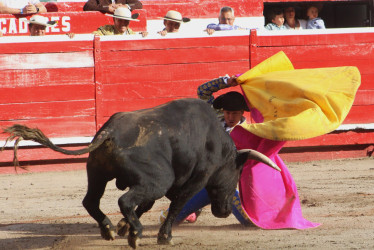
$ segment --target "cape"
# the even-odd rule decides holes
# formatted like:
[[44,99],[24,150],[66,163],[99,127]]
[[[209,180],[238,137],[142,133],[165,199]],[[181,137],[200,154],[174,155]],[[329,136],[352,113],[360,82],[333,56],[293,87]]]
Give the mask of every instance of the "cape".
[[249,107],[257,109],[263,117],[263,122],[243,125],[245,129],[263,138],[282,141],[307,139],[328,133],[336,129],[341,125],[348,113],[353,103],[358,87],[360,86],[361,78],[359,70],[354,66],[307,69],[299,69],[295,70],[291,62],[283,52],[280,52],[269,58],[237,78],[248,101]]
[[321,224],[311,222],[303,217],[297,188],[290,172],[278,154],[279,150],[283,147],[287,140],[297,140],[309,138],[325,134],[337,128],[343,121],[347,115],[353,103],[356,92],[360,84],[360,73],[356,67],[344,67],[295,70],[291,62],[283,52],[279,52],[237,78],[241,86],[251,111],[251,115],[256,123],[237,125],[230,134],[238,149],[254,149],[266,155],[281,168],[281,173],[261,163],[252,160],[246,162],[239,183],[240,198],[242,209],[250,222],[264,229],[278,229],[287,228],[304,229],[316,227]]

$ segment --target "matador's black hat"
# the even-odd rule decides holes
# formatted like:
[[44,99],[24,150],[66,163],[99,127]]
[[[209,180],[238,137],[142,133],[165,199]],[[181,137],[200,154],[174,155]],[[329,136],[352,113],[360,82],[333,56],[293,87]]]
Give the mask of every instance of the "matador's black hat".
[[234,91],[231,91],[216,98],[213,102],[213,107],[216,109],[221,109],[229,111],[241,111],[239,110],[249,111],[249,109],[243,95],[238,92]]

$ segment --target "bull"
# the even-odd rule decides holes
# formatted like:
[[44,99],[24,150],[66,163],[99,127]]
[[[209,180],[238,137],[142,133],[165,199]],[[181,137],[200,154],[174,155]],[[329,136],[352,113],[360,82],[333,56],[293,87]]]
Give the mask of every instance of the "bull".
[[[14,147],[15,153],[15,161],[18,162],[16,152],[18,143],[21,139],[34,141],[63,154],[72,155],[78,155],[89,153],[87,164],[88,189],[83,201],[83,205],[91,216],[97,221],[103,238],[107,240],[114,240],[116,230],[118,235],[124,236],[128,233],[128,243],[132,248],[136,248],[142,235],[143,227],[139,220],[143,213],[151,209],[156,200],[165,196],[171,201],[167,218],[160,227],[157,239],[158,244],[172,244],[172,224],[186,202],[202,189],[206,188],[211,201],[211,210],[214,216],[223,218],[228,216],[231,212],[233,198],[243,165],[249,159],[254,159],[280,170],[270,159],[260,153],[253,150],[243,150],[237,151],[231,138],[224,130],[218,120],[215,111],[206,103],[198,99],[180,99],[153,108],[129,112],[121,112],[113,114],[96,134],[88,147],[77,150],[66,150],[55,145],[38,129],[34,129],[21,125],[14,125],[3,130],[10,135],[7,140],[17,139]],[[101,211],[99,205],[107,183],[116,178],[116,187],[121,190],[129,189],[118,199],[118,204],[123,217],[115,228],[108,217]]]

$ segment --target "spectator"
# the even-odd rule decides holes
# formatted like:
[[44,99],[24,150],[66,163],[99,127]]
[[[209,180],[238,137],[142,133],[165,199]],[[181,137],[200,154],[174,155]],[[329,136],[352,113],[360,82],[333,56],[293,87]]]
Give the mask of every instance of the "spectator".
[[131,10],[138,9],[142,9],[142,3],[138,0],[88,0],[84,6],[83,9],[85,11],[99,11],[103,13],[114,13],[115,10],[119,7],[126,7]]
[[294,7],[290,6],[291,7],[287,7],[284,9],[284,13],[285,21],[284,26],[288,29],[296,29],[294,30],[302,29],[306,29],[306,27],[307,21],[302,19],[297,19],[296,16],[296,12]]
[[163,21],[165,28],[161,31],[159,31],[158,34],[160,34],[163,36],[164,36],[168,33],[177,33],[179,30],[181,23],[188,22],[190,21],[190,19],[186,17],[182,17],[181,13],[177,12],[179,11],[169,10],[166,14],[164,18],[164,23]]
[[280,9],[274,9],[269,11],[268,18],[271,21],[264,27],[268,30],[283,30],[287,28],[284,25],[284,20],[285,22],[283,11]]
[[219,23],[217,24],[209,24],[206,29],[206,32],[210,35],[212,35],[215,31],[234,30],[244,30],[246,29],[236,25],[234,25],[235,18],[234,14],[234,10],[230,7],[226,6],[227,7],[222,7],[219,14]]
[[323,20],[319,17],[318,18],[319,12],[319,11],[317,7],[312,5],[307,8],[306,13],[308,19],[307,24],[307,29],[325,29],[325,25]]
[[[105,35],[133,35],[137,33],[133,31],[129,28],[130,21],[140,21],[136,19],[138,16],[138,14],[134,14],[132,15],[130,10],[128,8],[122,7],[118,7],[114,12],[114,14],[106,14],[106,15],[114,17],[113,18],[114,25],[108,25],[102,26],[97,29],[98,30],[93,32],[93,34],[100,35],[100,36]],[[148,32],[140,32],[140,33],[143,37],[147,36]]]
[[41,13],[45,13],[48,11],[47,10],[43,4],[38,0],[0,0],[0,14],[30,14]]
[[28,24],[29,31],[31,36],[44,36],[46,33],[46,27],[49,27],[54,26],[58,23],[55,21],[49,21],[48,18],[40,15],[35,15],[30,18],[30,19],[26,21]]
[[[49,21],[48,18],[40,15],[35,15],[25,22],[29,23],[28,26],[30,34],[30,36],[42,36],[46,35],[46,27],[51,27],[56,25],[58,23],[55,21]],[[72,38],[76,35],[73,33],[68,33],[66,35],[70,38]]]

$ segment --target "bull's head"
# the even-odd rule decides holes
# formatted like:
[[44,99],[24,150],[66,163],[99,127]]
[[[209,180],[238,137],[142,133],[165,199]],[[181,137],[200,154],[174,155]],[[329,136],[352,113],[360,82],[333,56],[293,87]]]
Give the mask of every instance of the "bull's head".
[[279,167],[266,156],[254,150],[244,149],[246,150],[239,150],[234,158],[227,165],[222,167],[210,180],[206,188],[210,198],[211,202],[211,209],[214,216],[221,218],[225,218],[231,214],[232,208],[233,197],[234,197],[236,187],[240,177],[244,164],[248,160],[255,160],[264,163],[269,166],[279,171],[281,171]]

